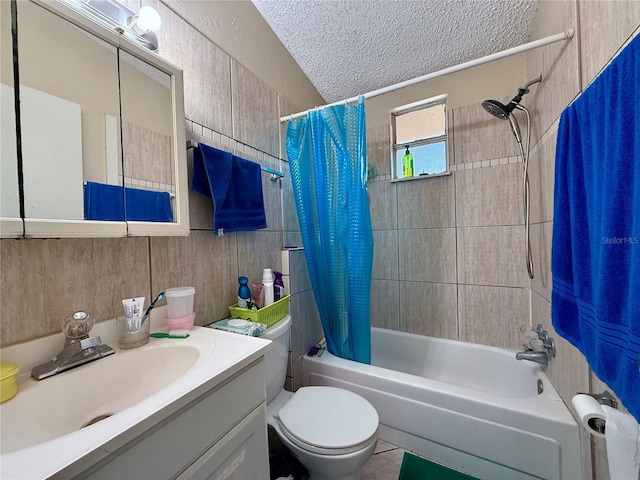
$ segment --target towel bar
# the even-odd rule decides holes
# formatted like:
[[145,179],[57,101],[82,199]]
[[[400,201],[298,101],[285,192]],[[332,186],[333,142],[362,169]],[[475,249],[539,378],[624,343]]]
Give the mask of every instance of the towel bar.
[[[261,170],[263,171],[271,174],[271,181],[275,182],[277,180],[284,177],[284,173],[270,168],[265,166],[261,165]],[[199,144],[190,140],[187,140],[186,145],[187,150],[191,148],[196,148]]]

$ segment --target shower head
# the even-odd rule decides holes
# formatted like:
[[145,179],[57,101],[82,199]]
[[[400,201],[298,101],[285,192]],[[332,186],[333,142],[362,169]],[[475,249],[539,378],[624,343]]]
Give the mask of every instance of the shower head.
[[496,100],[486,100],[482,102],[483,108],[489,113],[495,117],[502,120],[507,120],[510,114],[514,107],[510,103],[508,107]]
[[519,104],[525,94],[529,93],[529,87],[534,84],[541,82],[542,78],[540,75],[539,77],[526,83],[524,86],[519,88],[516,96],[506,105],[496,100],[486,100],[482,102],[482,106],[486,111],[498,119],[505,120],[509,119],[511,113]]

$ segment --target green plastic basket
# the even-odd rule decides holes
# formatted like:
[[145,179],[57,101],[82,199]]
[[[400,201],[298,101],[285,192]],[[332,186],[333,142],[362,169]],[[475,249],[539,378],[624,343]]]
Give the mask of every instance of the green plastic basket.
[[257,310],[253,310],[239,307],[235,304],[229,307],[230,314],[232,318],[236,319],[236,318],[248,320],[254,322],[261,323],[269,327],[273,325],[288,314],[290,295],[286,295],[286,296],[270,305]]

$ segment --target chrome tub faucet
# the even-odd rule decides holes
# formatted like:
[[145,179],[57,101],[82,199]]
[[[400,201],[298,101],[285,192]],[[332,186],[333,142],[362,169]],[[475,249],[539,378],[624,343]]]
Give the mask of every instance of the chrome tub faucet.
[[99,336],[90,337],[89,333],[95,322],[93,318],[85,312],[76,312],[65,319],[63,323],[62,330],[65,335],[65,343],[61,352],[50,361],[36,366],[32,370],[31,375],[34,379],[39,380],[49,377],[70,369],[115,353],[115,350],[102,342]]
[[537,333],[537,338],[529,339],[527,344],[524,345],[524,351],[516,352],[516,360],[527,360],[544,365],[548,365],[550,357],[555,357],[556,353],[556,347],[554,339],[548,336],[548,333],[541,324],[538,324],[535,330],[527,326],[528,330],[533,330],[534,338]]

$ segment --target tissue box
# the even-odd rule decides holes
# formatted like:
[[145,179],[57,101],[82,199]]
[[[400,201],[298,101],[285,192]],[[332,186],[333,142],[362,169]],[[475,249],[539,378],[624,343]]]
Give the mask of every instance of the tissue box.
[[252,322],[246,320],[227,318],[208,325],[208,327],[221,330],[244,335],[249,336],[258,336],[266,330],[266,326],[264,324]]

